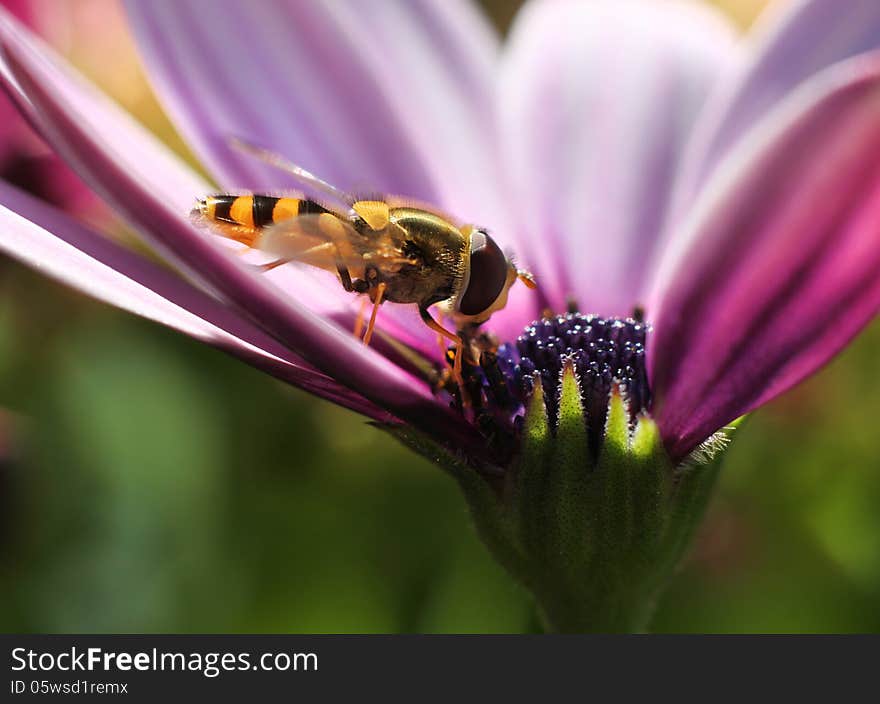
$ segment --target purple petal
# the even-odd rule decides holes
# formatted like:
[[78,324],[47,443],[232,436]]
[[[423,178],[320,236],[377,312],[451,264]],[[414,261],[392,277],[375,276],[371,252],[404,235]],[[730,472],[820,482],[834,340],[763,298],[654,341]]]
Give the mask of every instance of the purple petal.
[[485,203],[499,204],[493,150],[492,80],[498,41],[472,6],[464,0],[389,2],[370,3],[368,12],[358,0],[318,3],[305,0],[219,1],[209,5],[192,0],[161,0],[125,3],[149,75],[159,95],[185,137],[223,185],[273,190],[290,184],[285,175],[228,149],[229,136],[245,137],[281,153],[341,188],[391,193],[418,198],[453,210],[464,219],[496,215]]
[[880,9],[876,0],[797,0],[789,3],[778,3],[759,21],[753,41],[752,59],[744,65],[727,90],[717,95],[700,126],[688,156],[688,166],[680,184],[680,196],[685,200],[691,197],[730,148],[761,118],[802,82],[835,63],[868,51],[880,48]]
[[[212,189],[179,159],[120,108],[84,79],[49,48],[10,18],[0,9],[0,30],[38,58],[41,70],[77,111],[92,118],[92,123],[99,126],[101,141],[128,173],[137,176],[145,189],[179,213],[188,213],[196,199]],[[329,277],[303,272],[296,282],[295,291],[299,300],[307,303],[314,309],[326,314],[338,312],[350,304],[350,297],[341,295],[341,287],[327,284]],[[0,74],[20,110],[39,133],[46,131],[4,62],[0,62]],[[285,278],[281,273],[275,273],[272,278]]]
[[0,181],[0,250],[47,275],[102,301],[172,328],[208,344],[217,347],[278,378],[378,420],[388,420],[388,416],[372,404],[322,374],[293,355],[276,341],[223,305],[166,270],[101,236],[62,213]]
[[650,361],[657,419],[668,447],[679,458],[721,426],[771,399],[814,372],[846,344],[880,309],[880,103],[880,53],[854,59],[825,71],[786,99],[718,169],[673,242],[661,267],[656,293],[659,303]]
[[546,0],[528,4],[516,21],[503,64],[501,108],[510,174],[516,182],[511,207],[522,205],[517,214],[531,237],[522,258],[533,268],[552,309],[564,309],[567,296],[575,296],[584,312],[627,316],[641,299],[642,285],[666,211],[670,185],[684,143],[709,90],[736,57],[734,34],[719,15],[699,5],[683,2],[660,3],[628,0],[610,3],[574,3]]
[[6,68],[0,75],[12,74],[17,84],[7,86],[14,91],[19,89],[32,106],[45,138],[99,194],[141,233],[182,267],[246,314],[281,343],[335,379],[401,419],[414,422],[439,439],[483,447],[475,431],[449,409],[438,403],[427,386],[362,344],[338,326],[313,314],[234,258],[213,238],[194,228],[181,211],[156,195],[156,189],[166,175],[132,162],[120,153],[120,144],[106,137],[117,132],[115,117],[68,79],[9,21],[0,21],[0,43]]

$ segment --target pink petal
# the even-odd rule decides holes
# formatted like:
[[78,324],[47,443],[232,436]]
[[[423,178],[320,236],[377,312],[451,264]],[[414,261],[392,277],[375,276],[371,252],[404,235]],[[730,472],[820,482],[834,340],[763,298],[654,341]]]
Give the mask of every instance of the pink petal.
[[252,324],[212,298],[164,269],[108,240],[60,212],[0,181],[0,250],[47,275],[102,301],[172,328],[201,341],[221,349],[274,376],[378,420],[388,420],[388,416],[369,402],[341,386],[295,356]]
[[120,130],[114,114],[59,72],[25,36],[8,21],[0,21],[0,48],[5,56],[3,76],[12,75],[19,91],[31,105],[45,137],[79,174],[143,235],[196,278],[236,306],[279,341],[324,372],[401,419],[415,422],[440,439],[482,445],[475,431],[449,409],[438,403],[427,387],[334,324],[315,315],[235,259],[211,237],[194,228],[176,205],[156,196],[156,187],[166,175],[147,164],[133,163],[122,151],[117,136]]
[[[210,187],[169,150],[139,125],[126,113],[68,66],[44,44],[11,18],[0,7],[0,32],[5,38],[16,32],[18,40],[39,58],[42,70],[64,91],[68,99],[75,102],[78,109],[91,112],[99,123],[103,117],[110,129],[102,130],[102,138],[108,146],[120,155],[121,162],[134,173],[162,174],[162,179],[154,179],[155,195],[185,213],[191,208],[194,196],[209,191]],[[26,116],[33,117],[13,84],[9,87]],[[6,65],[0,65],[0,72],[5,82],[13,82]]]
[[752,37],[751,59],[743,65],[726,89],[715,96],[700,125],[688,155],[688,164],[679,187],[682,200],[690,199],[712,170],[747,131],[804,81],[837,62],[880,47],[880,8],[875,0],[796,0],[774,3],[759,21]]
[[660,3],[634,0],[592,4],[545,0],[530,2],[517,18],[503,63],[501,93],[501,114],[510,174],[515,183],[515,197],[510,200],[530,238],[522,259],[534,269],[547,302],[556,310],[564,310],[567,296],[575,296],[583,312],[627,316],[642,299],[644,278],[666,213],[669,191],[683,145],[708,92],[736,56],[733,32],[721,17],[705,7],[689,2]]
[[839,64],[816,77],[790,96],[720,165],[673,242],[661,267],[655,295],[659,302],[650,360],[656,415],[669,449],[679,458],[721,426],[773,398],[818,369],[840,350],[880,309],[880,171],[876,154],[880,153],[880,52]]
[[[105,215],[98,207],[94,196],[71,171],[64,166],[32,131],[6,94],[0,91],[0,178],[9,181],[70,212],[89,215],[97,219]],[[47,7],[34,7],[32,0],[2,0],[2,7],[15,16],[23,23],[38,30],[52,34],[53,22]]]

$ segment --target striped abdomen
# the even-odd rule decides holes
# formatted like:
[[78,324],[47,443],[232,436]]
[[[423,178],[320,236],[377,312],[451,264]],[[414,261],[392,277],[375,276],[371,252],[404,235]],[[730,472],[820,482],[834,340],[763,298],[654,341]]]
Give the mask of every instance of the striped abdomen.
[[278,197],[266,195],[242,195],[220,194],[206,197],[198,202],[198,213],[210,223],[225,228],[234,227],[231,237],[247,245],[252,245],[254,239],[262,228],[305,214],[319,214],[329,212],[326,208],[311,200],[292,197]]

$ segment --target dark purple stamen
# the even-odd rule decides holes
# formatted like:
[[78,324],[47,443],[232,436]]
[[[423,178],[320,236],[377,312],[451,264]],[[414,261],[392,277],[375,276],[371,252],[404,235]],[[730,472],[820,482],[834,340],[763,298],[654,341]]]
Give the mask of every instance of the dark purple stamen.
[[480,428],[495,435],[514,436],[518,433],[525,407],[532,394],[535,376],[540,377],[551,425],[557,420],[562,369],[567,361],[571,361],[578,380],[589,434],[598,443],[603,435],[610,394],[616,384],[627,401],[632,418],[650,408],[651,398],[645,363],[645,342],[650,326],[634,319],[606,318],[575,313],[532,322],[514,343],[500,346],[497,353],[483,353],[479,366],[465,365],[463,373],[470,397],[475,421]]
[[520,361],[514,368],[514,374],[526,394],[531,391],[532,378],[535,373],[540,375],[550,418],[555,419],[558,412],[559,388],[562,369],[567,360],[571,360],[580,386],[581,394],[591,435],[600,437],[604,429],[609,396],[613,385],[617,384],[627,400],[633,417],[649,407],[650,399],[645,362],[645,345],[648,326],[633,319],[605,318],[590,315],[571,314],[535,322],[527,328],[514,344]]

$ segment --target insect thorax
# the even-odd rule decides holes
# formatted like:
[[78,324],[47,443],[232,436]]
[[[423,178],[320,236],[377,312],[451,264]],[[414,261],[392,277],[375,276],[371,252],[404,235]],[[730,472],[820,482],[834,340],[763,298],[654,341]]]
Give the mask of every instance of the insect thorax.
[[463,279],[467,241],[458,228],[446,220],[432,213],[414,208],[394,208],[391,212],[391,221],[400,226],[407,234],[400,247],[405,257],[412,260],[414,264],[404,264],[398,272],[386,276],[385,281],[388,287],[385,296],[387,300],[400,303],[417,303],[426,307],[434,303],[449,299],[456,295]]

